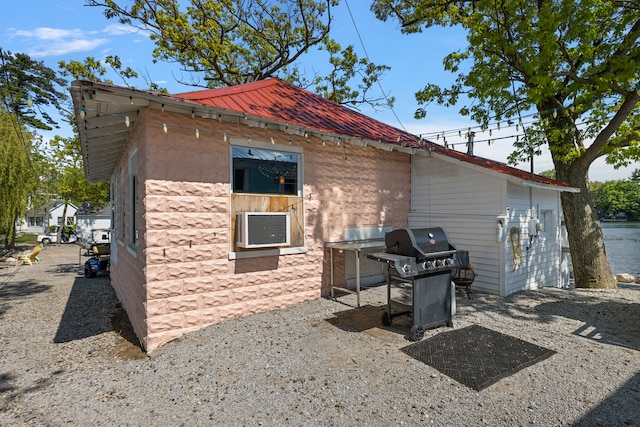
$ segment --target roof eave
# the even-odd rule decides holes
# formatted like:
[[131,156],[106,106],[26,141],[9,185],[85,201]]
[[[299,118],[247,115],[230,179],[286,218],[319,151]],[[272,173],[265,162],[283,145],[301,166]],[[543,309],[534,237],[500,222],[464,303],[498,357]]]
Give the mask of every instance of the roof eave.
[[340,144],[349,143],[364,147],[370,146],[386,151],[397,151],[413,155],[419,148],[386,141],[364,139],[357,136],[340,134],[248,114],[207,105],[168,95],[99,83],[84,81],[74,81],[70,87],[81,144],[86,176],[91,182],[106,181],[110,180],[117,161],[139,117],[141,109],[145,108],[191,115],[255,127],[271,127],[292,135],[315,137]]
[[449,156],[445,154],[436,152],[432,150],[421,150],[425,155],[435,157],[446,161],[450,163],[454,163],[470,169],[476,170],[508,181],[519,185],[534,188],[563,192],[580,193],[580,188],[542,183],[532,180],[526,180],[509,174],[494,170]]

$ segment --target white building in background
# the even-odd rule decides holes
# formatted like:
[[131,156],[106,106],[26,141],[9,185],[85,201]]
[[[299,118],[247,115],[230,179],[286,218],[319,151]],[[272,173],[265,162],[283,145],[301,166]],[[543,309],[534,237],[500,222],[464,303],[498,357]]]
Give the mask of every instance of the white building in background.
[[[47,224],[46,222],[45,227],[53,226],[62,225],[65,205],[64,203],[55,206],[49,210],[48,219]],[[75,205],[68,203],[66,211],[66,221],[65,225],[71,227],[75,226],[76,222],[76,213],[78,209]]]
[[[93,230],[111,230],[111,211],[110,206],[108,206],[99,211],[93,211],[81,210],[76,213],[76,233],[79,239],[85,242],[98,241],[98,237],[93,235]],[[109,241],[109,239],[100,238],[99,241]]]

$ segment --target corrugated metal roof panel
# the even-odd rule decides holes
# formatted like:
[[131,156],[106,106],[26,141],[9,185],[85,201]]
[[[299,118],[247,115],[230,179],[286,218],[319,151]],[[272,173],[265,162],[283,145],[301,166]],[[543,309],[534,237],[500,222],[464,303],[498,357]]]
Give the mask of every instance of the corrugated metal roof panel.
[[465,154],[421,139],[417,136],[381,122],[278,79],[273,78],[232,87],[199,91],[173,95],[174,97],[210,106],[297,125],[302,127],[329,133],[343,135],[394,144],[402,143],[409,146],[423,148],[447,157],[484,168],[519,179],[556,187],[570,189],[568,184],[538,175],[532,175],[527,172],[490,159]]
[[381,122],[278,79],[274,78],[236,86],[171,95],[160,94],[96,82],[74,81],[70,87],[82,148],[86,175],[92,181],[109,180],[117,159],[133,127],[125,124],[124,116],[129,117],[132,122],[138,119],[140,108],[160,108],[182,113],[193,113],[200,105],[237,114],[294,127],[299,126],[299,130],[361,140],[374,144],[378,141],[387,144],[389,148],[403,146],[432,153],[441,157],[488,170],[525,185],[532,183],[564,191],[580,191],[565,183],[523,171],[499,162],[459,152],[422,139],[417,136]]
[[322,132],[390,143],[395,143],[399,140],[418,146],[420,138],[414,135],[376,120],[344,106],[337,104],[305,90],[296,87],[278,79],[273,78],[229,88],[213,89],[172,95],[175,97],[210,106],[287,123]]

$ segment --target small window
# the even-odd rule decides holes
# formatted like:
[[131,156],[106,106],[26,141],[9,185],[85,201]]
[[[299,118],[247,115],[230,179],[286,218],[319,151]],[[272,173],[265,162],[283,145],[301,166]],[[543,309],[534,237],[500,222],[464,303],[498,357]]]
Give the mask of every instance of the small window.
[[555,229],[554,224],[554,219],[553,210],[541,210],[539,221],[540,227],[539,231],[541,236],[551,236]]
[[128,163],[129,185],[129,207],[128,211],[129,217],[129,243],[130,247],[135,248],[138,241],[138,229],[140,224],[139,219],[139,181],[137,171],[137,150],[133,149],[129,156]]
[[137,175],[133,175],[130,177],[131,187],[131,210],[130,214],[131,230],[130,242],[134,247],[137,243],[138,237],[138,206],[139,202],[138,189],[138,179]]
[[232,176],[233,182],[233,192],[240,193],[278,194],[289,195],[297,195],[299,190],[299,167],[300,155],[296,153],[262,149],[251,147],[243,147],[233,146],[232,150],[233,172]]

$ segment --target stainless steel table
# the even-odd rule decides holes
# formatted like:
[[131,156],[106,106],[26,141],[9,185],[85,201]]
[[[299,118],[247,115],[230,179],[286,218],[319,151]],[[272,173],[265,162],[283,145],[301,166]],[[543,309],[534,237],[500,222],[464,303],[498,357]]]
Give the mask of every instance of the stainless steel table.
[[[375,251],[379,251],[386,248],[384,239],[370,239],[368,240],[347,241],[335,242],[329,242],[325,243],[325,247],[330,248],[331,278],[331,297],[335,299],[334,289],[353,294],[354,292],[357,296],[357,307],[360,308],[360,292],[361,288],[360,283],[360,256],[361,252]],[[333,252],[334,250],[351,251],[355,251],[356,290],[335,286],[334,281],[334,257]]]

